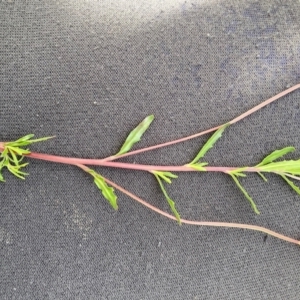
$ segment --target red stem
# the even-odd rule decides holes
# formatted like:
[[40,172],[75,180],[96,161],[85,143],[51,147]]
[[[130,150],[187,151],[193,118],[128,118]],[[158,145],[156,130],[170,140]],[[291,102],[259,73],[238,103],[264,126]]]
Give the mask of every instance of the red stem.
[[[184,172],[197,171],[196,169],[186,166],[170,166],[152,165],[148,165],[128,163],[117,162],[109,161],[105,161],[101,159],[88,159],[68,157],[51,155],[42,153],[31,152],[31,153],[23,156],[31,158],[53,162],[71,165],[96,165],[106,167],[110,167],[128,169],[133,170],[154,171],[165,171]],[[223,167],[205,166],[205,171],[216,172],[220,172],[227,173],[232,170],[240,169],[240,167]],[[243,172],[258,172],[260,169],[253,167],[249,167],[247,168],[243,168]],[[0,143],[0,153],[3,149],[3,147]]]

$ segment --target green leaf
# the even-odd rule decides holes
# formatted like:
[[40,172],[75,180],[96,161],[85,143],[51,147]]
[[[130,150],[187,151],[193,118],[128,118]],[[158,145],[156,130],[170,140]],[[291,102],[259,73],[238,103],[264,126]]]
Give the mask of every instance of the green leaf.
[[280,175],[290,186],[294,191],[300,195],[300,188],[297,186],[290,180],[284,175]]
[[17,142],[22,142],[30,140],[33,136],[34,138],[34,134],[29,134],[27,135],[22,137],[14,141],[14,142],[19,143]]
[[246,177],[246,174],[244,173],[239,172],[235,172],[234,175],[238,177]]
[[5,182],[5,180],[1,172],[0,173],[0,180],[1,182]]
[[102,194],[107,201],[108,199],[108,201],[112,207],[116,210],[118,209],[117,201],[117,197],[115,193],[113,188],[108,186],[102,176],[93,170],[91,169],[89,169],[88,173],[90,173],[94,178],[94,182],[99,189],[101,190]]
[[7,156],[3,157],[0,161],[0,180],[1,182],[5,182],[4,176],[2,174],[2,170],[5,169],[3,168],[7,166]]
[[257,208],[255,203],[252,198],[251,198],[247,192],[242,186],[238,180],[235,175],[231,174],[230,175],[233,179],[238,187],[242,192],[247,199],[249,201],[252,208],[256,214],[260,214],[259,210]]
[[49,137],[44,137],[32,140],[28,141],[30,142],[30,144],[39,142],[46,141],[50,139],[57,137],[55,136],[47,136]]
[[116,155],[120,155],[126,153],[131,149],[133,145],[139,141],[144,133],[148,128],[154,119],[154,115],[149,115],[133,130],[131,132],[128,136],[120,150]]
[[221,137],[223,132],[223,131],[231,124],[227,123],[217,130],[209,139],[201,149],[197,155],[189,164],[191,165],[196,163],[206,154],[209,149],[213,147],[217,140]]
[[168,183],[171,184],[171,179],[169,178],[178,178],[178,176],[170,172],[166,171],[152,171],[150,172],[157,175]]
[[240,177],[246,177],[246,174],[241,171],[243,171],[247,169],[247,167],[240,167],[242,168],[238,168],[230,171],[229,173],[230,175],[234,175]]
[[7,145],[6,147],[8,150],[10,154],[15,153],[20,156],[28,154],[30,154],[30,151],[28,149],[24,149],[17,147],[13,146],[9,146]]
[[199,171],[205,171],[207,170],[203,167],[209,164],[205,162],[202,163],[198,163],[190,164],[185,165],[185,166],[195,169]]
[[5,143],[5,146],[16,147],[22,147],[30,145],[33,143],[49,140],[48,139],[54,138],[55,136],[44,137],[36,139],[30,140],[33,136],[34,138],[34,134],[29,134],[25,136],[18,139],[14,141],[8,142]]
[[1,161],[0,162],[0,170],[6,166],[7,164],[7,157],[3,157]]
[[180,215],[179,214],[177,210],[176,211],[175,203],[168,195],[162,183],[160,178],[157,174],[153,173],[156,178],[163,193],[169,205],[172,212],[176,218],[177,222],[178,220],[179,225],[181,225]]
[[257,172],[257,173],[265,182],[269,181],[267,179],[261,172]]
[[268,164],[281,157],[287,154],[288,153],[292,152],[296,149],[295,148],[290,146],[291,147],[286,147],[282,149],[273,151],[273,152],[264,158],[257,166],[262,166]]
[[265,172],[284,173],[289,173],[295,175],[300,175],[300,160],[287,160],[289,161],[285,161],[273,162],[259,167],[260,171]]
[[5,180],[2,174],[2,170],[4,167],[4,162],[5,158],[3,158],[0,162],[0,180],[1,182],[5,182]]
[[25,178],[24,176],[29,174],[24,172],[23,172],[19,170],[21,168],[18,168],[23,166],[15,167],[17,166],[13,166],[9,164],[8,163],[7,168],[13,175],[14,175],[19,178],[24,180]]
[[15,153],[12,151],[11,153],[10,151],[11,158],[12,156],[12,161],[13,161],[15,165],[19,165],[19,161],[20,162]]
[[0,155],[1,158],[3,158],[7,156],[9,152],[7,148],[5,147],[1,154]]

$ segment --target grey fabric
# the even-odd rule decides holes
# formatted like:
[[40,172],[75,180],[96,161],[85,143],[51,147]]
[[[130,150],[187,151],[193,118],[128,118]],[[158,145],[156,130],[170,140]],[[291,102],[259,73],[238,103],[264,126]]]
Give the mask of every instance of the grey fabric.
[[[56,135],[55,139],[35,145],[32,150],[66,156],[102,158],[117,152],[128,133],[147,115],[154,114],[156,119],[136,148],[148,146],[184,136],[224,123],[271,96],[300,81],[300,2],[295,0],[239,1],[230,0],[192,1],[177,0],[71,1],[3,0],[0,4],[0,141],[11,140],[32,132],[38,137]],[[75,167],[31,160],[27,169],[30,174],[23,182],[4,172],[6,182],[0,185],[0,242],[1,248],[0,299],[270,299],[300,299],[299,277],[300,248],[260,233],[235,229],[181,226],[150,211],[118,191],[119,210],[114,212],[93,184],[92,179]],[[167,189],[184,218],[194,220],[229,221],[261,225],[300,240],[300,198],[279,178],[269,175],[267,184],[254,174],[241,181],[259,207],[261,214],[255,216],[246,200],[229,177],[223,174],[208,174],[182,173]],[[300,148],[299,91],[296,91],[226,130],[224,136],[205,157],[211,165],[241,166],[255,164],[271,151],[290,145]],[[170,211],[151,173],[95,167],[102,174],[163,210]],[[155,164],[182,164],[190,161],[206,140],[206,136],[181,144],[128,158],[122,161]],[[290,158],[300,157],[298,149]]]

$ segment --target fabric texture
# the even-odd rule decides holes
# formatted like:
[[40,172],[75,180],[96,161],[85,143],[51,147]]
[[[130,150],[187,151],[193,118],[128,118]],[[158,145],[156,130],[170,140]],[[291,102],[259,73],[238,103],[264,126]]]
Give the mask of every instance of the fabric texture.
[[[0,141],[8,141],[32,133],[39,137],[56,135],[55,139],[32,146],[31,151],[75,157],[102,158],[116,153],[129,132],[147,115],[155,114],[154,121],[135,149],[179,138],[225,123],[268,98],[300,82],[300,2],[293,0],[194,0],[106,0],[74,1],[2,0],[0,4]],[[4,171],[6,182],[0,184],[0,299],[191,299],[195,300],[236,299],[300,299],[299,277],[300,248],[258,232],[244,230],[181,225],[158,215],[117,191],[119,210],[114,211],[96,188],[91,177],[75,167],[27,159],[29,176],[23,182]],[[183,218],[191,220],[226,221],[260,225],[300,240],[300,197],[280,178],[270,175],[265,183],[258,175],[250,175],[240,180],[262,213],[257,216],[230,177],[219,173],[194,173],[181,173],[167,189]],[[273,150],[292,145],[300,150],[300,89],[275,102],[227,129],[223,136],[204,158],[213,166],[241,166],[254,165]],[[146,172],[94,167],[100,173],[161,209],[169,212],[169,207],[152,175]],[[210,135],[180,144],[126,158],[121,161],[147,164],[180,165],[190,161]],[[300,153],[297,149],[289,158],[299,158]]]

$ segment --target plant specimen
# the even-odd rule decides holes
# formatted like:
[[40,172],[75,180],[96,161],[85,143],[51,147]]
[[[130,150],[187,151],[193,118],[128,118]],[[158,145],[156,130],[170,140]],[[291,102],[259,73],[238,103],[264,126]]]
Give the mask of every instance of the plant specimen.
[[[51,137],[47,137],[35,139],[33,134],[29,134],[14,141],[4,142],[0,142],[0,181],[5,181],[1,172],[5,168],[20,179],[24,179],[27,173],[22,170],[29,164],[23,162],[24,157],[49,161],[59,163],[74,165],[78,167],[93,177],[94,183],[101,192],[104,197],[115,210],[118,209],[117,197],[115,189],[120,191],[154,211],[170,219],[175,220],[180,224],[186,224],[204,226],[226,227],[247,229],[259,231],[289,242],[300,245],[300,241],[283,235],[263,227],[253,225],[245,224],[221,222],[197,221],[191,221],[182,218],[177,210],[175,202],[170,198],[165,187],[165,183],[171,184],[173,179],[179,176],[173,172],[221,172],[231,177],[234,182],[248,201],[251,207],[256,214],[260,213],[254,201],[239,181],[239,177],[246,177],[247,172],[257,173],[266,181],[265,173],[273,173],[281,176],[284,180],[294,191],[300,195],[300,188],[291,180],[300,180],[300,160],[282,160],[283,156],[295,150],[293,146],[288,146],[282,149],[276,150],[269,154],[259,163],[252,166],[232,167],[221,167],[211,166],[203,160],[204,156],[215,144],[221,137],[226,128],[255,112],[274,101],[300,88],[300,83],[280,93],[265,101],[225,124],[176,140],[132,151],[130,151],[135,144],[139,141],[154,119],[153,115],[148,116],[133,130],[130,133],[120,149],[116,154],[102,159],[92,159],[65,157],[32,152],[27,147],[34,143],[45,141]],[[87,166],[94,165],[106,167],[124,168],[134,170],[140,170],[150,172],[155,177],[162,192],[171,210],[172,214],[167,213],[151,205],[142,199],[108,179],[104,177],[94,170]],[[128,156],[176,144],[212,132],[214,132],[198,153],[195,158],[186,164],[178,166],[146,165],[117,162],[116,160]]]

